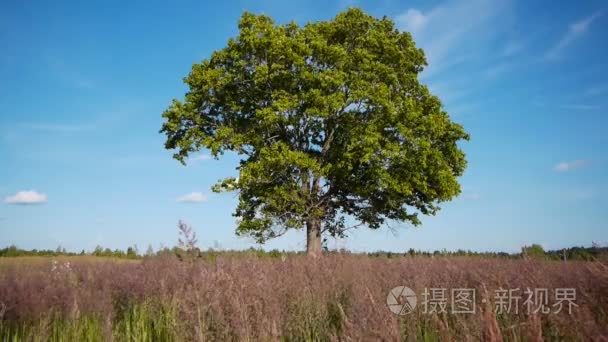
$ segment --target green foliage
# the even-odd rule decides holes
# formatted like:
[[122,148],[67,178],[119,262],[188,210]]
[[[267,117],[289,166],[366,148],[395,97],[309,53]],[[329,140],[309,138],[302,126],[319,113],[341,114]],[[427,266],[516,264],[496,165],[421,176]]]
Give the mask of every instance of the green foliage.
[[[521,257],[522,253],[490,252],[477,252],[468,250],[444,251],[425,251],[410,249],[402,253],[382,251],[363,253],[354,253],[343,249],[341,250],[328,250],[327,254],[364,254],[371,257],[387,258],[408,257],[450,257],[461,256],[485,258],[507,258],[516,259]],[[10,246],[0,249],[0,257],[41,256],[76,256],[89,255],[103,257],[112,257],[132,259],[137,259],[143,256],[130,254],[136,252],[136,247],[128,247],[127,252],[117,251],[110,251],[108,255],[100,245],[92,253],[85,253],[83,249],[79,254],[68,252],[60,254],[52,250],[25,250],[14,246]],[[552,250],[541,253],[528,251],[530,247],[523,247],[528,255],[534,255],[553,260],[582,261],[608,260],[608,247],[573,247],[560,250]],[[219,256],[244,257],[254,256],[260,258],[267,258],[274,259],[297,255],[301,252],[272,250],[268,251],[252,248],[245,250],[229,250],[219,251],[211,249],[202,251],[197,248],[191,255],[195,258],[209,261],[213,261]],[[149,247],[144,257],[183,256],[183,250],[178,247],[164,248],[155,252]]]
[[226,47],[213,53],[211,57],[195,65],[184,81],[190,89],[183,100],[175,100],[163,114],[164,122],[161,131],[166,134],[165,148],[177,150],[174,157],[184,164],[191,153],[206,147],[217,158],[228,150],[240,154],[239,177],[221,180],[214,187],[215,191],[239,191],[239,202],[234,215],[240,219],[236,234],[253,236],[259,243],[280,235],[289,229],[299,229],[312,222],[322,223],[322,231],[333,236],[343,236],[346,228],[345,219],[349,217],[374,230],[390,219],[420,225],[418,214],[433,215],[439,210],[439,203],[450,200],[461,192],[457,179],[466,167],[465,157],[457,142],[469,138],[462,126],[451,121],[440,102],[417,77],[427,63],[423,51],[417,48],[409,32],[400,32],[389,18],[376,19],[357,9],[349,9],[329,21],[312,22],[302,26],[292,23],[277,26],[269,16],[244,13],[240,19],[238,36],[229,40]]
[[177,317],[174,306],[154,303],[149,301],[142,304],[129,306],[127,310],[124,310],[115,323],[113,333],[115,340],[128,341],[173,341],[178,340]]
[[345,322],[347,318],[345,309],[348,302],[348,297],[344,295],[334,298],[321,300],[313,297],[309,297],[298,300],[288,306],[288,320],[282,332],[284,341],[300,341],[304,342],[313,341],[333,341],[332,337],[343,335]]
[[140,257],[137,250],[137,246],[129,247],[126,252],[119,249],[112,250],[108,248],[104,248],[98,245],[90,255],[102,257],[112,257],[132,259],[136,259]]
[[0,249],[0,257],[9,257],[32,256],[58,256],[62,255],[67,256],[73,256],[78,254],[70,252],[65,250],[65,248],[58,247],[57,249],[53,250],[48,249],[46,250],[40,250],[36,249],[28,250],[21,249],[14,245],[13,245]]
[[522,255],[526,257],[539,258],[545,258],[546,256],[544,249],[541,245],[537,244],[533,244],[531,245],[522,247]]
[[112,257],[132,259],[140,258],[136,246],[128,247],[126,252],[119,249],[111,250],[111,249],[98,246],[90,253],[86,253],[84,249],[80,253],[69,252],[64,248],[59,247],[55,250],[39,250],[35,249],[29,250],[21,249],[16,246],[12,245],[7,247],[0,249],[0,257],[10,257],[33,256],[51,256],[55,257],[60,256],[82,256],[89,255],[103,257]]
[[[110,340],[103,329],[104,320],[96,316],[86,316],[73,319],[67,319],[56,314],[52,314],[36,322],[22,322],[9,324],[0,320],[0,341],[54,341],[59,342],[66,341],[103,341]],[[173,341],[178,340],[180,332],[177,328],[177,317],[174,306],[154,303],[152,300],[140,304],[129,306],[112,321],[112,340],[121,341]]]
[[575,248],[568,249],[566,252],[566,258],[568,258],[574,260],[580,260],[591,261],[595,259],[598,254],[599,253],[594,253],[596,250],[596,248],[592,248],[590,249],[578,247],[573,247]]
[[51,314],[37,322],[6,323],[0,320],[0,340],[5,341],[50,341],[55,342],[82,341],[84,342],[103,341],[103,335],[102,322],[98,319],[94,317],[81,317],[71,320],[65,319],[54,314]]
[[134,247],[128,247],[126,254],[126,257],[129,258],[137,258],[138,255],[136,246]]

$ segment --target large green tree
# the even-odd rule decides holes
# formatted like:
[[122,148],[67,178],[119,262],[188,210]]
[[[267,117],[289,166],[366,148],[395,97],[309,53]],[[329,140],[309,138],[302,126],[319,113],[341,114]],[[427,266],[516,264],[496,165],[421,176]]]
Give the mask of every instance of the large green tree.
[[390,18],[377,19],[358,9],[350,9],[327,21],[312,22],[302,26],[292,23],[278,26],[269,16],[244,13],[240,19],[238,36],[228,40],[227,46],[191,68],[190,74],[184,80],[189,88],[184,100],[175,100],[163,114],[164,122],[161,131],[166,134],[166,148],[176,150],[174,157],[184,164],[191,153],[207,148],[216,158],[229,150],[240,155],[239,177],[220,180],[213,191],[238,191],[239,203],[234,214],[238,219],[237,234],[252,236],[259,242],[279,236],[289,230],[307,228],[307,252],[315,256],[321,252],[322,235],[342,236],[351,224],[376,229],[388,221],[420,223],[418,214],[431,215],[437,213],[439,203],[451,199],[461,191],[457,179],[466,167],[465,154],[458,148],[458,141],[469,138],[462,126],[451,121],[440,102],[417,77],[427,63],[423,51],[416,47],[410,33],[398,31]]

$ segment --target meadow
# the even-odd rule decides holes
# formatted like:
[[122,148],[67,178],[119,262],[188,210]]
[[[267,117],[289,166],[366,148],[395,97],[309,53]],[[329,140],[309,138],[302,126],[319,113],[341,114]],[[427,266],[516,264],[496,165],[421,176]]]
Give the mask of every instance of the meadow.
[[[85,256],[59,257],[26,257],[0,258],[0,341],[265,341],[358,341],[362,340],[407,341],[481,341],[608,340],[608,265],[600,261],[568,261],[466,256],[427,257],[421,256],[376,257],[336,252],[316,259],[294,254],[271,257],[254,253],[216,253],[202,258],[166,254],[134,260]],[[512,302],[509,311],[498,309],[502,289],[528,289],[548,289],[548,312],[526,310],[525,296]],[[387,295],[392,288],[400,285],[409,287],[417,294],[418,304],[409,314],[397,315],[387,308]],[[451,289],[474,289],[474,313],[456,313],[452,311]],[[570,313],[566,305],[558,312],[553,292],[560,288],[576,289],[576,297]],[[444,305],[438,298],[423,297],[425,289],[447,289]],[[431,298],[437,304],[430,311]]]

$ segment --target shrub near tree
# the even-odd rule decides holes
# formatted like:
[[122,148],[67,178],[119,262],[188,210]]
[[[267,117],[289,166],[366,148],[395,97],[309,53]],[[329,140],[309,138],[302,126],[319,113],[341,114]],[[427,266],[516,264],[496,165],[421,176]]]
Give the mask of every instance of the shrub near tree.
[[365,226],[376,230],[389,220],[420,225],[419,214],[432,215],[438,211],[440,203],[451,199],[461,193],[457,177],[462,175],[466,165],[465,156],[457,144],[469,138],[462,126],[453,122],[439,100],[417,78],[427,64],[424,54],[415,44],[410,33],[399,31],[389,18],[377,19],[358,9],[350,9],[327,21],[312,22],[302,26],[295,23],[277,25],[269,16],[244,13],[238,23],[239,34],[201,63],[194,64],[190,73],[184,80],[189,89],[184,99],[173,101],[163,114],[164,122],[161,130],[166,136],[165,148],[176,150],[174,157],[184,164],[190,154],[206,148],[217,158],[227,151],[241,156],[238,178],[227,177],[214,186],[214,191],[238,191],[239,203],[234,214],[239,220],[237,234],[251,236],[260,243],[283,234],[290,229],[307,229],[307,252],[313,256],[322,253],[322,235],[342,237],[350,227]]
[[525,258],[529,257],[532,258],[545,258],[546,256],[544,248],[541,245],[537,244],[533,244],[531,245],[522,247],[522,256]]

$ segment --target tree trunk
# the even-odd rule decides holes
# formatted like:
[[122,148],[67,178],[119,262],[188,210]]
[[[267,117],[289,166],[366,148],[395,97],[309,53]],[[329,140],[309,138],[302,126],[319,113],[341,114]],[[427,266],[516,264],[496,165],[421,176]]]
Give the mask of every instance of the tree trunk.
[[320,220],[316,219],[309,219],[307,222],[307,252],[308,256],[316,257],[321,256],[322,252],[321,247],[321,224]]

